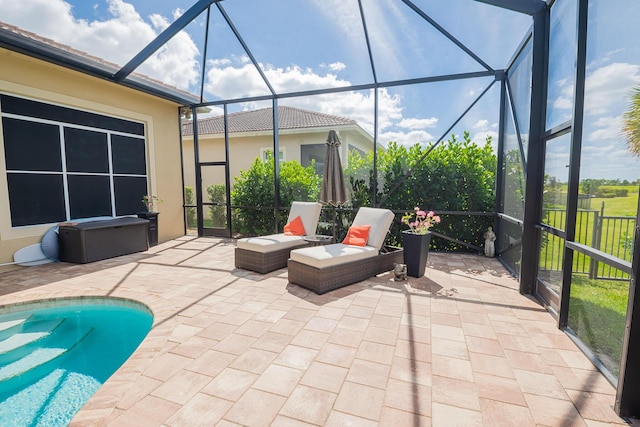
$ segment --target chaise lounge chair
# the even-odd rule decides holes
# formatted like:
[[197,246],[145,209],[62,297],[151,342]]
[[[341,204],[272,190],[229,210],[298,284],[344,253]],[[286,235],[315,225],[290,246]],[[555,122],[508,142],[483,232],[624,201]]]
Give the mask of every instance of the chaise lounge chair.
[[264,274],[287,266],[287,262],[291,250],[309,245],[303,238],[304,235],[311,235],[315,234],[321,210],[321,204],[314,202],[293,202],[288,218],[287,224],[292,224],[298,216],[304,227],[304,232],[300,235],[285,235],[284,233],[239,239],[235,251],[235,267],[253,271]]
[[[296,284],[320,294],[354,283],[393,269],[395,263],[403,263],[403,253],[401,249],[394,248],[390,252],[382,247],[395,215],[389,210],[385,209],[361,207],[358,211],[345,241],[329,245],[303,248],[291,251],[288,263],[288,278],[290,283]],[[368,235],[357,236],[362,240],[358,245],[349,244],[351,240],[352,230],[362,229],[369,225]]]

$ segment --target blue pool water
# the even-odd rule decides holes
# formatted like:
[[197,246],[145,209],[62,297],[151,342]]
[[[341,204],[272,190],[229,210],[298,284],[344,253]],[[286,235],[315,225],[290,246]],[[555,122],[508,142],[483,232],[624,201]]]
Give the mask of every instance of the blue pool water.
[[124,363],[148,333],[152,324],[152,316],[148,309],[139,304],[113,298],[95,298],[90,299],[60,300],[21,305],[18,312],[14,306],[6,315],[0,310],[0,426],[66,426],[75,414],[98,388]]

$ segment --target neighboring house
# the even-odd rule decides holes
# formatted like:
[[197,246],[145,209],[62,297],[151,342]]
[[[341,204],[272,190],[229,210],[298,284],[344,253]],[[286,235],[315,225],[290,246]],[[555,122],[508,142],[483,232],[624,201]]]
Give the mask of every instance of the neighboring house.
[[151,192],[165,200],[159,220],[159,237],[161,241],[184,235],[181,175],[179,138],[180,130],[178,110],[180,106],[197,101],[188,94],[149,79],[131,75],[121,82],[113,82],[113,74],[119,67],[39,36],[0,22],[0,179],[0,264],[12,263],[15,250],[38,242],[46,231],[59,222],[80,218],[133,214],[144,210],[142,196]]
[[[335,130],[341,139],[340,156],[344,168],[351,152],[356,151],[362,154],[373,150],[373,138],[352,119],[281,105],[278,110],[279,161],[298,161],[304,166],[309,166],[314,160],[317,174],[323,174],[327,138],[329,130]],[[247,170],[256,158],[266,158],[267,151],[273,152],[273,108],[266,108],[257,110],[227,114],[229,142],[229,165],[231,186],[242,170]],[[224,116],[197,119],[198,128],[199,162],[223,162],[225,158],[224,137]],[[193,148],[193,122],[189,121],[182,124],[185,179],[186,186],[193,186],[195,182],[195,166]],[[224,183],[223,168],[203,167],[203,186]]]

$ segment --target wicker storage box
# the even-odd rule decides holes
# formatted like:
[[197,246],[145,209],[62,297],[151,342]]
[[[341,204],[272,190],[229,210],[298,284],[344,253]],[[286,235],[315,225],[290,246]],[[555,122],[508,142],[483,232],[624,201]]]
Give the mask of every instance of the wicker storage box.
[[59,228],[60,256],[61,261],[77,263],[86,263],[119,256],[149,250],[147,229],[148,221],[144,219],[126,217],[109,220],[80,223],[69,225],[61,224]]

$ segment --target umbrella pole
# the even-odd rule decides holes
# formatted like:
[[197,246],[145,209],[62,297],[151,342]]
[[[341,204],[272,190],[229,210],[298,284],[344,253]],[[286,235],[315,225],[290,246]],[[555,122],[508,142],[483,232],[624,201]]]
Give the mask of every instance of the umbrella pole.
[[336,223],[337,215],[336,208],[334,205],[333,210],[333,235],[334,243],[336,240]]

